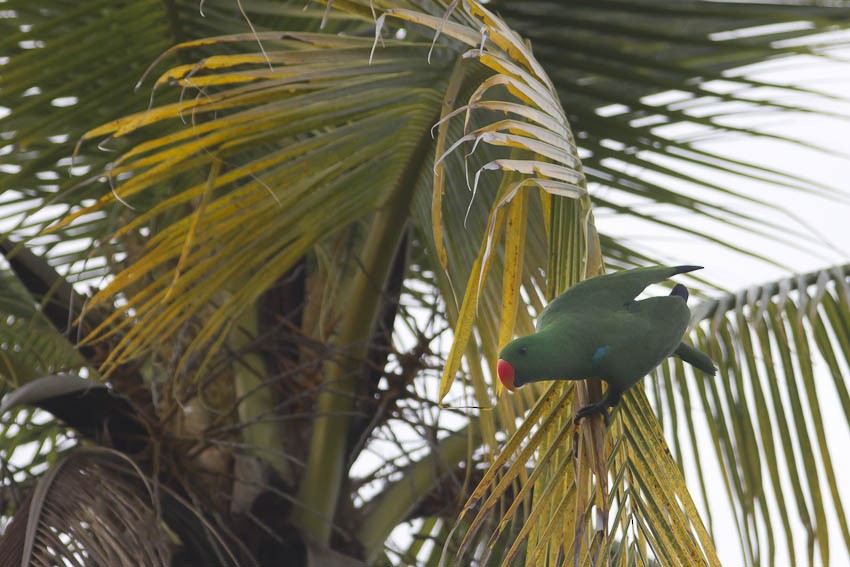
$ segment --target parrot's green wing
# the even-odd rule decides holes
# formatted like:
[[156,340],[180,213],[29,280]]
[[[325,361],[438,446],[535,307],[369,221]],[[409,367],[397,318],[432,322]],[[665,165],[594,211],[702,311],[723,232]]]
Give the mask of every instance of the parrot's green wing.
[[701,266],[684,265],[671,267],[659,266],[633,269],[591,278],[578,283],[550,303],[540,314],[537,324],[537,331],[541,330],[564,314],[592,310],[606,310],[618,309],[634,300],[645,288],[654,283],[658,283],[675,275],[701,269]]

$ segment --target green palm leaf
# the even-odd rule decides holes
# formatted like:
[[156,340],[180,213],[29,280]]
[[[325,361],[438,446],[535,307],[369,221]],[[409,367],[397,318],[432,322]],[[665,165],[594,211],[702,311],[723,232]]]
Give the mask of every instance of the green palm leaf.
[[[775,563],[778,552],[811,562],[816,552],[824,564],[828,561],[830,536],[837,531],[845,548],[850,549],[850,535],[833,460],[835,447],[828,443],[829,424],[837,418],[850,423],[850,400],[844,378],[848,362],[848,291],[847,266],[840,266],[761,285],[700,304],[694,311],[693,341],[711,353],[721,369],[716,384],[688,374],[681,365],[670,362],[654,379],[665,387],[654,403],[664,415],[674,417],[683,408],[689,431],[665,424],[665,430],[674,440],[677,462],[685,470],[683,445],[693,452],[701,494],[707,493],[704,469],[713,460],[723,473],[724,485],[733,507],[744,556],[751,562]],[[714,438],[713,450],[680,439],[701,421],[702,414]],[[767,530],[767,540],[753,536],[757,522]],[[838,523],[827,521],[827,507],[831,507]],[[824,404],[827,399],[836,399],[836,404]]]
[[0,274],[0,346],[0,375],[5,383],[15,386],[20,386],[40,376],[60,371],[77,370],[86,365],[84,360],[67,337],[61,335],[39,309],[39,305],[29,293],[10,269],[1,269]]

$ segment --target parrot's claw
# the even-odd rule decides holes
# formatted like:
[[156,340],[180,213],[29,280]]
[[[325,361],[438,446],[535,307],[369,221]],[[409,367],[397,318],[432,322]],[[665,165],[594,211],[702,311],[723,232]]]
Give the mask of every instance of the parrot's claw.
[[590,417],[600,412],[603,416],[606,427],[609,425],[610,416],[607,410],[610,406],[605,399],[597,403],[586,405],[577,412],[574,418],[574,423],[577,427],[583,419],[587,417]]
[[578,426],[582,419],[589,417],[598,413],[602,413],[606,429],[610,424],[610,416],[608,409],[616,406],[620,400],[620,393],[609,388],[602,400],[596,403],[586,405],[577,412],[574,418],[574,425]]
[[575,415],[573,423],[573,453],[574,459],[578,459],[579,426],[582,419],[600,413],[603,415],[605,426],[607,432],[610,422],[610,417],[607,410],[609,406],[605,398],[599,402],[587,405],[580,409]]

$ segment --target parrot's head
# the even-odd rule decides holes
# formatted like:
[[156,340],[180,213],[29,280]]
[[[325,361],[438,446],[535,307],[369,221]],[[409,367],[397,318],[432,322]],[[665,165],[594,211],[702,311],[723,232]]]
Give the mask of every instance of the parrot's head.
[[497,368],[497,374],[505,388],[513,392],[519,387],[531,382],[553,378],[552,359],[552,354],[548,352],[548,344],[541,339],[540,335],[535,334],[519,338],[506,345],[500,352]]

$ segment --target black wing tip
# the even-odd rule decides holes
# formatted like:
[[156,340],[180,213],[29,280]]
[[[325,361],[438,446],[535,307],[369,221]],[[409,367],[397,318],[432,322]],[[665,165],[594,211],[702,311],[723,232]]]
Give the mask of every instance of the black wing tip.
[[683,265],[674,267],[674,274],[679,274],[686,273],[702,269],[704,269],[704,266],[690,265]]

